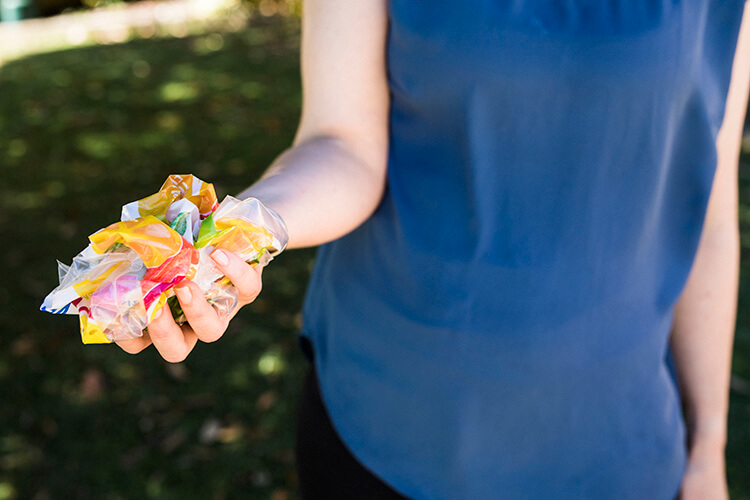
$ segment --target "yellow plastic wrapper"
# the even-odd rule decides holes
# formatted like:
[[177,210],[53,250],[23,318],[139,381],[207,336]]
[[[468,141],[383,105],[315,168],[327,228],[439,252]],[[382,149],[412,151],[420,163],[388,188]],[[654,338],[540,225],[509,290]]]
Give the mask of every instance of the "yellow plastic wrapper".
[[98,253],[103,253],[116,244],[120,243],[135,251],[148,268],[158,267],[171,257],[177,254],[183,247],[183,237],[164,223],[151,215],[133,220],[120,222],[111,225],[93,234],[89,238],[93,249]]
[[46,297],[40,309],[55,314],[76,314],[80,316],[81,335],[84,343],[108,343],[140,337],[144,330],[162,307],[168,304],[177,323],[186,322],[172,288],[186,279],[193,280],[203,290],[207,300],[223,315],[228,315],[237,303],[237,292],[208,257],[216,247],[236,253],[251,264],[264,266],[285,248],[288,239],[285,226],[280,217],[256,199],[250,198],[241,201],[230,196],[218,204],[213,186],[191,175],[171,175],[156,194],[123,206],[121,220],[90,235],[90,245],[73,259],[71,266],[58,263],[60,285]]
[[123,206],[122,220],[128,220],[151,215],[161,218],[165,218],[170,206],[181,199],[185,199],[197,207],[201,217],[205,218],[217,208],[218,203],[213,185],[205,182],[192,175],[170,175],[158,192],[150,196]]

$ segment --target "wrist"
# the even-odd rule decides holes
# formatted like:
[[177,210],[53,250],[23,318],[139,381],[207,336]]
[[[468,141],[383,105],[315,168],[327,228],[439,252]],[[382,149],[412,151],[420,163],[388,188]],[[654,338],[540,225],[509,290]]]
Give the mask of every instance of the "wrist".
[[688,436],[688,440],[691,449],[695,446],[699,445],[706,448],[719,448],[723,450],[725,448],[727,439],[727,416],[726,412],[701,413],[697,412],[692,412],[688,410],[686,413],[686,420]]
[[689,450],[691,457],[694,455],[713,455],[720,454],[723,458],[727,440],[726,422],[699,422],[690,427],[688,438]]

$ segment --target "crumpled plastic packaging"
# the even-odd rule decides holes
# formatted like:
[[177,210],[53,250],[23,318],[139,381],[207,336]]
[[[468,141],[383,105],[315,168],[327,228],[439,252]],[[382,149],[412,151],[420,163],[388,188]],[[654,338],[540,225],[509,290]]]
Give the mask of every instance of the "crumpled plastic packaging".
[[210,255],[217,247],[237,254],[252,265],[264,266],[285,248],[288,240],[286,228],[282,219],[255,198],[241,200],[228,196],[218,205],[213,185],[190,175],[170,175],[156,194],[123,206],[121,220],[88,236],[91,244],[74,258],[70,267],[58,261],[59,285],[44,300],[40,310],[56,314],[79,314],[82,340],[85,344],[114,342],[140,337],[161,308],[168,304],[176,321],[183,324],[186,320],[172,289],[184,279],[194,280],[220,315],[227,316],[237,304],[238,295],[231,283],[214,265]]

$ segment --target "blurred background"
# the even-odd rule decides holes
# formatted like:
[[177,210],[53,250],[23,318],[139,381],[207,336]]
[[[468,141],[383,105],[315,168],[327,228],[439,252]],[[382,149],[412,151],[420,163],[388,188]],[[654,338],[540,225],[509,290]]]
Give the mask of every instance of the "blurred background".
[[[200,345],[183,364],[168,365],[151,349],[132,357],[111,346],[81,345],[76,316],[54,316],[37,311],[43,299],[57,284],[56,258],[68,263],[87,243],[86,235],[119,219],[121,205],[154,193],[170,173],[192,173],[214,184],[220,199],[249,185],[293,139],[301,101],[298,70],[299,0],[191,0],[122,2],[118,0],[0,0],[0,262],[4,268],[0,289],[0,500],[19,499],[297,499],[293,439],[296,400],[305,362],[295,343],[301,302],[314,254],[312,250],[286,252],[270,265],[262,295],[235,318],[222,342]],[[750,201],[750,129],[746,128],[740,177],[743,268],[732,384],[728,470],[733,499],[750,499]]]

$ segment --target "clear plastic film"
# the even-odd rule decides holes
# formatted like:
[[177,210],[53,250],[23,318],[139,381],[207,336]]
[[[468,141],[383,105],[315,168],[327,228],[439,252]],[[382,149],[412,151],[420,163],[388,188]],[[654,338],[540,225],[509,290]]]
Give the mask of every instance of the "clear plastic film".
[[196,244],[199,249],[200,263],[193,279],[202,289],[206,289],[207,285],[223,276],[209,257],[215,248],[220,248],[238,254],[243,260],[263,267],[287,246],[287,231],[282,219],[255,198],[249,198],[242,201],[228,195],[219,206],[214,214],[203,222],[203,228]]
[[90,245],[73,259],[71,266],[59,263],[59,285],[46,298],[40,309],[55,314],[78,314],[80,319],[83,343],[107,343],[139,337],[159,310],[168,304],[176,321],[183,324],[186,320],[174,293],[174,287],[184,280],[193,280],[203,291],[206,298],[222,316],[229,315],[238,303],[237,291],[214,265],[210,255],[214,249],[221,248],[235,253],[251,264],[264,266],[285,248],[288,239],[285,226],[280,217],[256,199],[239,200],[228,195],[219,206],[212,186],[191,175],[171,175],[156,194],[122,207],[122,220],[90,235]]

